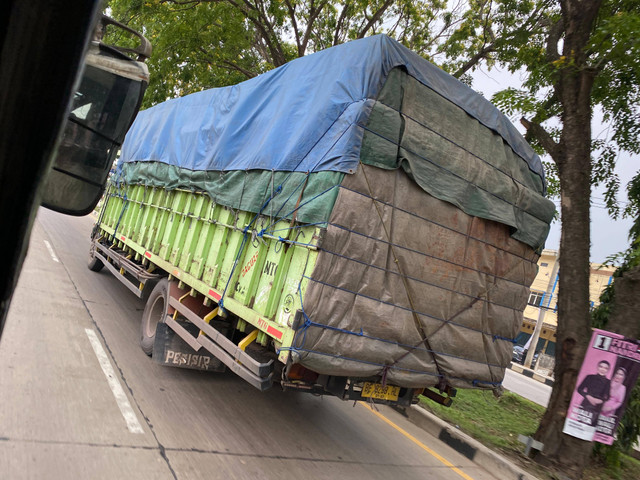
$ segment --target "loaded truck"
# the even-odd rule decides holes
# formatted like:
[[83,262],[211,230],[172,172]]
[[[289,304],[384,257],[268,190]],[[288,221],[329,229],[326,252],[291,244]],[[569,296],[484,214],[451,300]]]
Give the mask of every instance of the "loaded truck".
[[540,160],[505,116],[483,97],[387,36],[378,35],[337,46],[296,60],[238,85],[208,90],[167,101],[139,113],[125,139],[118,165],[91,236],[89,269],[97,271],[105,267],[146,303],[141,321],[140,345],[145,352],[164,365],[218,372],[229,369],[260,390],[272,387],[388,404],[410,405],[420,393],[448,406],[457,388],[500,389],[555,207],[545,196],[545,178]]

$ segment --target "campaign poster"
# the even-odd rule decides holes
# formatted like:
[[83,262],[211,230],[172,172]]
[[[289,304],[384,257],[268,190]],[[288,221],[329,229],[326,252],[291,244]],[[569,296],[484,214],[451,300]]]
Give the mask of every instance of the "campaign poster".
[[640,341],[633,339],[629,339],[614,333],[594,329],[593,334],[580,371],[562,432],[584,440],[600,442],[609,445],[613,443],[618,425],[622,416],[632,389],[640,373]]

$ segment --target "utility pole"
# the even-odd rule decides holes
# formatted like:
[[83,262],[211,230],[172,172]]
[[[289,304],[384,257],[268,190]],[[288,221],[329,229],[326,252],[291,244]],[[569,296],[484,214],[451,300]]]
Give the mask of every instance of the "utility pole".
[[539,312],[537,320],[524,363],[525,368],[531,368],[531,366],[542,328],[544,323],[544,319],[547,310],[551,304],[558,281],[559,259],[560,254],[558,252],[551,274],[551,280],[548,284],[545,292],[538,308]]

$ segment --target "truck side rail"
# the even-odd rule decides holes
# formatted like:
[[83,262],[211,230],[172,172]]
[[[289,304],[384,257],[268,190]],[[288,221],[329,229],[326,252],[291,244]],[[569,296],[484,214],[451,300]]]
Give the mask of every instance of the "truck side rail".
[[[307,277],[314,267],[323,228],[318,225],[297,225],[292,229],[290,221],[282,221],[259,215],[255,222],[256,214],[228,208],[218,204],[206,193],[135,185],[115,186],[111,184],[95,234],[105,236],[105,245],[110,244],[131,257],[131,261],[144,267],[156,268],[202,295],[208,304],[214,303],[239,318],[238,330],[243,331],[248,324],[259,330],[256,342],[265,348],[272,341],[281,363],[286,363],[295,333],[291,326],[295,311],[301,308],[301,303],[308,281]],[[261,233],[269,224],[274,234]]]
[[[203,347],[236,374],[255,387],[262,391],[271,387],[273,382],[274,359],[264,363],[256,360],[216,329],[179,299],[170,294],[169,299],[169,313],[164,320],[166,324],[196,352]],[[129,289],[141,299],[145,292],[144,288],[147,281],[153,281],[161,276],[149,272],[142,266],[131,260],[126,253],[118,250],[115,244],[109,247],[94,239],[92,246],[95,250],[94,255],[103,262],[106,268]],[[200,329],[200,333],[196,338],[175,320],[171,315],[174,311]],[[215,318],[218,308],[208,314],[207,318]],[[139,288],[133,283],[132,278],[141,282]],[[180,287],[176,287],[175,283],[176,292],[182,293]]]
[[[138,298],[142,298],[146,292],[145,288],[148,283],[154,284],[156,280],[160,278],[160,275],[148,272],[145,268],[132,261],[126,256],[119,252],[102,244],[98,241],[94,241],[91,246],[96,250],[94,254],[116,278],[120,279],[125,286],[135,294]],[[138,287],[133,283],[132,278],[139,282]]]
[[263,363],[258,362],[213,327],[187,306],[171,295],[168,305],[202,330],[200,334],[196,339],[185,329],[170,317],[168,317],[167,324],[182,338],[196,350],[198,345],[202,346],[224,363],[227,367],[257,388],[264,390],[271,387],[273,372],[273,360]]

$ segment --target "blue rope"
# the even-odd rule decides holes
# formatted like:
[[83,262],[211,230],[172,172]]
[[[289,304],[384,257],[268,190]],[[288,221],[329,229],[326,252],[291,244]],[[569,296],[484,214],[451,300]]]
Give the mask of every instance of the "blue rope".
[[[235,259],[224,289],[218,304],[221,309],[224,310],[224,299],[235,270],[238,266],[241,255],[247,242],[247,238],[251,228],[269,204],[277,195],[281,193],[283,184],[292,175],[290,174],[285,179],[275,190],[273,194],[265,201],[259,211],[243,229],[243,239]],[[304,184],[308,176],[308,174],[291,193],[287,199],[283,202],[275,216],[278,216],[283,208],[291,198],[294,193]],[[277,237],[280,242],[296,245],[305,246],[311,246],[315,247],[316,245],[289,240],[282,237]],[[308,201],[294,209],[292,213],[302,206],[310,201],[314,200],[336,186],[334,186],[317,195]],[[271,224],[255,233],[257,237],[263,237],[265,232],[271,225]]]
[[323,352],[301,348],[287,347],[283,347],[280,351],[293,351],[294,353],[305,352],[350,361],[384,368],[415,373],[424,374],[440,378],[444,376],[434,373],[401,367],[394,365],[389,365],[363,360],[353,358],[340,355]]
[[115,227],[113,236],[115,241],[117,235],[117,231],[118,229],[124,213],[126,209],[128,206],[127,197],[126,192],[123,197],[119,197],[123,199],[123,204],[121,212],[118,220]]
[[[258,213],[256,213],[249,223],[243,228],[243,238],[239,249],[235,259],[224,289],[218,304],[221,310],[224,311],[224,299],[230,283],[236,269],[245,246],[247,242],[248,235],[250,228],[256,221],[271,201],[276,196],[282,191],[282,186],[284,183],[290,176],[289,174],[285,179],[282,184],[277,187],[274,192],[263,204]],[[278,212],[282,209],[282,205]]]
[[[282,210],[294,194],[306,181],[310,173],[315,173],[318,165],[320,165],[328,153],[331,149],[330,147],[322,158],[320,158],[317,163],[307,174],[302,182],[293,190],[289,196],[281,205],[274,217],[278,218]],[[309,149],[287,176],[277,188],[278,194],[281,192],[284,185],[307,157],[316,145],[320,142],[323,137],[319,137],[316,141]],[[304,205],[327,192],[325,191],[299,206],[283,217],[279,219],[285,219]],[[351,104],[348,104],[340,113],[331,124],[327,130],[328,132]],[[335,146],[346,133],[347,129],[345,129],[340,136],[336,138],[331,147]],[[364,127],[359,124],[351,124],[349,128],[354,125],[361,127]],[[272,195],[267,204],[273,199],[276,195]],[[328,191],[338,186],[338,184],[326,190]],[[268,225],[263,231],[269,228],[272,225]]]
[[329,225],[348,232],[379,242],[395,247],[430,258],[462,268],[486,275],[493,278],[518,285],[524,287],[529,288],[529,286],[488,272],[486,272],[461,264],[432,255],[407,247],[389,242],[348,228],[334,223],[327,223]]
[[[273,199],[282,192],[282,188],[284,184],[291,176],[292,171],[279,186],[275,189],[274,194],[269,197],[263,204],[259,211],[243,229],[243,239],[235,259],[224,289],[218,304],[223,311],[224,309],[224,299],[230,283],[245,246],[247,242],[247,238],[251,228]],[[308,174],[290,194],[288,198],[284,201],[274,216],[276,219],[280,213],[296,191],[307,181]],[[278,241],[294,245],[307,246],[317,246],[310,243],[302,243],[286,239],[282,237],[278,237]],[[304,205],[318,198],[337,186],[336,185],[316,195],[312,198],[295,208],[289,215]],[[271,223],[256,233],[256,237],[263,237],[265,232],[271,225]]]
[[[445,379],[444,375],[430,372],[390,365],[382,364],[375,362],[367,361],[344,356],[301,348],[287,347],[283,347],[280,351],[291,351],[295,353],[304,352],[316,355],[325,356],[358,363],[380,367],[387,370],[391,369],[399,371],[414,373],[431,376],[436,378]],[[459,377],[452,377],[450,376],[446,379],[458,380],[466,382],[470,382],[473,386],[480,386],[485,385],[497,387],[502,385],[502,382],[489,382],[475,379],[471,380],[467,378]]]
[[240,256],[243,250],[247,240],[246,227],[241,244],[235,259],[224,289],[220,299],[218,302],[219,308],[224,312],[224,298],[226,294],[229,285],[233,276],[235,270],[239,261]]
[[278,241],[292,245],[295,245],[309,247],[316,247],[317,245],[311,243],[307,243],[299,242],[293,240],[289,240],[283,237],[278,237]]
[[[297,169],[321,140],[324,136],[319,137],[315,143],[311,145],[309,149],[292,170],[291,172],[297,171]],[[335,125],[335,123],[339,120],[343,114],[352,103],[348,103],[343,109],[335,118],[329,127],[324,131],[327,132]],[[327,153],[330,152],[331,150],[342,137],[345,133],[347,129],[345,129],[342,135],[335,140],[331,147],[332,148],[327,149]],[[325,156],[319,159],[317,164],[311,171],[312,173],[315,169],[324,159],[326,155],[325,152]]]
[[496,340],[502,340],[510,342],[514,344],[514,345],[518,343],[517,342],[515,338],[511,339],[511,338],[504,337],[497,335],[493,335],[493,339],[494,343]]
[[[453,358],[469,362],[501,368],[503,367],[502,365],[489,363],[471,359],[464,357],[448,353],[425,348],[415,345],[409,345],[386,339],[372,336],[365,334],[362,328],[357,332],[332,326],[317,323],[310,320],[308,316],[305,315],[306,320],[303,326],[306,331],[310,327],[318,327],[324,329],[359,337],[381,342],[401,347],[406,348],[412,351],[419,351]],[[511,341],[505,338],[503,339]],[[419,345],[423,343],[421,341]]]
[[[424,317],[430,318],[445,324],[453,325],[479,333],[490,337],[494,337],[494,334],[489,333],[455,322],[450,321],[433,316],[426,313],[417,311],[405,306],[399,305],[384,301],[383,300],[356,292],[351,291],[342,287],[340,287],[303,275],[303,277],[313,282],[317,283],[357,296],[371,300],[406,311],[414,313]],[[499,339],[504,339],[513,342],[513,340],[497,336],[494,340]]]
[[[301,287],[302,279],[298,286],[298,295],[300,299],[301,311],[305,320],[302,326],[298,328],[291,347],[284,347],[280,350],[301,351],[305,351],[315,353],[322,353],[303,348],[306,342],[307,333],[310,327],[315,326],[324,329],[370,339],[396,345],[413,350],[419,350],[433,354],[437,354],[454,358],[469,362],[500,368],[504,368],[502,365],[486,363],[442,352],[439,352],[428,349],[396,342],[371,336],[365,334],[362,328],[357,332],[317,323],[312,321],[304,309]],[[378,365],[387,368],[401,368],[394,365],[386,365],[371,363],[372,365]],[[334,356],[337,358],[346,358],[348,357]],[[355,358],[350,360],[357,361]]]
[[[333,188],[338,187],[336,185],[315,196],[311,199],[299,205],[288,214],[281,217],[279,217],[280,213],[284,207],[289,201],[295,192],[304,184],[307,179],[309,174],[306,176],[291,193],[287,199],[283,202],[273,218],[277,219],[274,221],[271,219],[269,224],[258,232],[257,236],[262,238],[265,233],[268,233],[269,228],[276,225],[279,221],[284,220],[302,207],[325,193]],[[290,230],[296,228],[302,228],[308,225],[304,225],[300,226],[293,226],[286,229],[278,229],[277,231],[286,230]],[[326,222],[320,222],[316,224],[326,224]],[[279,241],[283,241],[282,237],[279,237]],[[271,233],[276,232],[274,229]],[[317,225],[315,224],[307,224],[310,225]]]
[[[312,223],[295,225],[290,227],[277,229],[271,231],[270,233],[274,233],[283,231],[287,231],[304,228],[312,226],[317,226],[321,225],[326,227],[327,226],[327,222],[315,222],[317,223]],[[261,230],[258,235],[261,236],[265,233],[266,228],[262,230]]]
[[[299,188],[307,181],[308,173],[299,184],[291,192],[287,198],[280,206],[280,207],[274,216],[274,218],[278,218],[277,222],[285,217],[279,217],[280,213],[282,210],[292,197],[294,193],[296,193]],[[291,175],[294,172],[291,172],[278,188],[281,188]],[[268,226],[264,228],[268,228],[272,225],[268,225]]]
[[[404,277],[410,280],[459,295],[468,297],[472,299],[485,302],[489,304],[501,307],[507,309],[516,311],[520,310],[507,305],[503,305],[486,299],[461,292],[439,285],[431,283],[421,279],[405,275]],[[322,251],[350,261],[388,273],[398,276],[402,276],[403,274],[381,267],[344,255],[332,251],[325,248],[318,248]]]
[[[298,210],[309,203],[313,201],[332,190],[337,187],[338,187],[338,185],[334,185],[323,191],[315,195],[315,196],[304,202],[299,205],[291,211],[282,217],[282,219],[285,219],[292,215]],[[262,230],[264,231],[268,229],[268,228],[272,226],[273,225],[269,225]],[[283,207],[285,204],[287,203],[283,203]],[[323,222],[321,223],[325,223],[327,222]]]
[[[419,219],[438,226],[469,238],[492,247],[498,250],[506,253],[512,256],[531,262],[533,262],[533,260],[505,249],[483,239],[466,234],[451,227],[421,216],[415,213],[399,207],[395,205],[367,195],[365,193],[354,190],[343,185],[339,185],[340,188],[359,195],[377,202],[383,205],[402,212]],[[531,254],[535,256],[535,253]]]
[[274,190],[274,194],[267,199],[263,204],[259,211],[260,213],[264,211],[264,210],[269,204],[282,190],[282,184],[281,184]]

